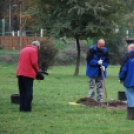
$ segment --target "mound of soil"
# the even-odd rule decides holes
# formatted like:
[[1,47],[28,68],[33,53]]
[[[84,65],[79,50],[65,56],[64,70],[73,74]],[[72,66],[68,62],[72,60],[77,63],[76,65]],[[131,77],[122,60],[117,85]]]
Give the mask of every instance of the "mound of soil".
[[106,102],[98,102],[92,99],[88,98],[81,98],[81,99],[76,102],[79,103],[80,103],[90,107],[102,107],[106,108],[121,109],[126,109],[127,107],[125,102],[118,100],[113,100]]

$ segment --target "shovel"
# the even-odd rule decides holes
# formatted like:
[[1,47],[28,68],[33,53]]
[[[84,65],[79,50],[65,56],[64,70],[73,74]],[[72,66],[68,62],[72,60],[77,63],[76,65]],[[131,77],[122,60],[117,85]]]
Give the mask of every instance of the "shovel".
[[105,81],[103,69],[101,64],[101,72],[103,83],[103,87],[105,91],[105,94],[107,106],[108,106],[108,99],[107,94]]

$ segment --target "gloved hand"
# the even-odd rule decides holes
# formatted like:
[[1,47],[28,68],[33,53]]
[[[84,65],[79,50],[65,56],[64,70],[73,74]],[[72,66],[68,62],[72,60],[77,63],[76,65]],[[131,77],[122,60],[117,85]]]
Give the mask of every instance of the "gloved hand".
[[36,75],[36,79],[39,80],[44,80],[44,77],[41,72],[38,72]]
[[118,81],[122,84],[124,82],[121,80]]
[[101,68],[104,72],[105,70],[105,66],[101,66]]
[[102,65],[103,61],[103,60],[100,59],[98,62],[99,65]]

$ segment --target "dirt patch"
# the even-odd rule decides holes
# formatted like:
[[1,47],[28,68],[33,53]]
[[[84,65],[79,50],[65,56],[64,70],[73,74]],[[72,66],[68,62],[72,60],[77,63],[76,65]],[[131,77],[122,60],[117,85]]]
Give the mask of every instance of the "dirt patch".
[[118,109],[126,109],[127,107],[125,102],[118,100],[113,100],[106,102],[98,102],[92,99],[88,98],[81,98],[81,99],[76,102],[79,103],[80,103],[90,107],[101,107],[105,108]]

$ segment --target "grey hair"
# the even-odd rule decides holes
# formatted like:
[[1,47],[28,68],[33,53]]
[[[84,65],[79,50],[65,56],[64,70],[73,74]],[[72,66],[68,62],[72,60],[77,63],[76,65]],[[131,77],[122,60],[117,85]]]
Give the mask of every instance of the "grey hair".
[[38,46],[40,49],[40,42],[36,40],[37,41],[33,41],[31,44],[31,45],[36,46]]

